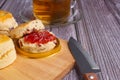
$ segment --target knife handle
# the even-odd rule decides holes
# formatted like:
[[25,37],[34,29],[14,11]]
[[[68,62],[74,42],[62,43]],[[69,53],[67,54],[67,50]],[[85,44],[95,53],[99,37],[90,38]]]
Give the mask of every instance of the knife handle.
[[86,80],[99,80],[96,74],[94,73],[87,73],[83,75],[83,78]]

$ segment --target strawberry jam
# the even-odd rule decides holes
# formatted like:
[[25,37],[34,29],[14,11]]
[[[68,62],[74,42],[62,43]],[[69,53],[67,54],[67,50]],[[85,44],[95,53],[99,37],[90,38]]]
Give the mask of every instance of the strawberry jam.
[[40,31],[34,31],[29,34],[25,36],[24,37],[24,41],[27,42],[31,43],[44,44],[50,41],[52,41],[56,39],[56,37],[52,34],[46,30],[42,30]]

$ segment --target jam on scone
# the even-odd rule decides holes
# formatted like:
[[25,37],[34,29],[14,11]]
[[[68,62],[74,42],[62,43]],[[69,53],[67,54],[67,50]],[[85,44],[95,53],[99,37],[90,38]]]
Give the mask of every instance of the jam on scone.
[[45,29],[43,25],[40,20],[36,19],[38,20],[34,20],[27,23],[25,23],[12,30],[10,34],[12,38],[16,39],[15,40],[16,46],[17,51],[20,53],[24,54],[26,56],[36,58],[40,57],[44,57],[55,53],[59,51],[60,49],[60,44],[59,40],[53,33],[46,30]]

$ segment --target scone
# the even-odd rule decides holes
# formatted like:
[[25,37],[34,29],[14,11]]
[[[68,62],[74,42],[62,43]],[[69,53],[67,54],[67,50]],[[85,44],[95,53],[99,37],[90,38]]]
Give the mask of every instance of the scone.
[[12,39],[5,35],[1,35],[0,33],[0,69],[1,69],[5,67],[6,67],[14,62],[16,58],[16,53],[14,45]]
[[[41,21],[37,19],[32,21],[31,21],[27,23],[22,24],[16,28],[12,30],[10,34],[12,38],[16,38],[16,41],[15,42],[17,51],[20,51],[17,53],[21,53],[29,57],[37,58],[38,57],[44,57],[51,54],[56,53],[54,52],[60,50],[60,46],[59,43],[60,45],[58,38],[52,33],[46,30],[45,29],[45,28]],[[59,45],[59,49],[58,47]]]
[[11,13],[6,11],[0,10],[0,34],[4,34],[9,36],[9,32],[13,29],[18,26],[18,24],[15,20],[12,14]]
[[41,21],[37,19],[35,20],[33,20],[26,23],[21,24],[17,27],[15,29],[11,30],[10,35],[12,38],[18,38],[16,39],[23,37],[23,35],[31,33],[34,29],[36,30],[45,29],[45,28]]

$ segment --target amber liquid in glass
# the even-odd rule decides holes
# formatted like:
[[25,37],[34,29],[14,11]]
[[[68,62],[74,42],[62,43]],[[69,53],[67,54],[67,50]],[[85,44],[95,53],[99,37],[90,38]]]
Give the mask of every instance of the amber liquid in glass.
[[46,24],[47,24],[62,23],[66,21],[67,21],[68,18],[70,14],[70,6],[71,0],[33,0],[33,8],[34,16],[39,19],[42,20],[43,23]]

